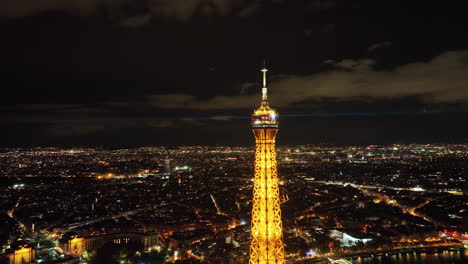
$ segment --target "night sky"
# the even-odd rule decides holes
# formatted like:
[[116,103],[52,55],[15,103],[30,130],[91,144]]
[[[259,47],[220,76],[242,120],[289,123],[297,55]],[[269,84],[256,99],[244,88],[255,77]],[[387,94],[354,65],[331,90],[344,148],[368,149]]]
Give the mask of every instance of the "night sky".
[[270,105],[279,111],[281,120],[278,144],[329,144],[338,145],[406,143],[468,143],[468,11],[459,1],[309,0],[0,0],[0,147],[59,146],[95,146],[120,147],[171,145],[253,145],[253,140],[248,117],[260,102],[261,82],[260,70],[265,59],[269,70]]

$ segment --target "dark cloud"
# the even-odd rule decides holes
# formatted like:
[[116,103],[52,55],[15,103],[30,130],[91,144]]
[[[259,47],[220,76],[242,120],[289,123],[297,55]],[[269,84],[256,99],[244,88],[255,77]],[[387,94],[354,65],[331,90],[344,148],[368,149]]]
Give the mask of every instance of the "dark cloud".
[[61,10],[84,14],[90,14],[95,12],[100,6],[115,7],[123,2],[119,0],[77,0],[17,0],[13,1],[0,1],[0,17],[10,18],[17,17],[21,17],[39,13],[49,11]]
[[[355,100],[360,98],[373,99],[400,98],[411,96],[418,96],[430,103],[463,102],[468,101],[468,49],[443,53],[427,62],[417,62],[399,66],[389,70],[377,70],[373,67],[377,62],[370,59],[353,60],[349,59],[338,61],[329,60],[324,63],[333,66],[334,70],[303,76],[286,75],[270,84],[272,92],[271,101],[273,105],[282,107],[308,100],[321,99]],[[252,108],[259,100],[257,95],[227,96],[217,96],[210,99],[200,99],[188,94],[166,94],[147,97],[153,106],[159,108],[201,109],[205,110],[218,109]]]
[[[5,0],[0,0],[0,24],[3,40],[0,45],[2,91],[0,111],[0,145],[89,144],[219,144],[230,143],[243,144],[250,139],[248,113],[259,104],[261,78],[257,69],[265,56],[271,69],[269,77],[270,102],[283,116],[281,137],[291,143],[332,142],[352,143],[362,139],[374,138],[376,142],[398,142],[400,138],[410,141],[428,136],[428,142],[442,141],[449,142],[457,130],[456,140],[466,140],[466,111],[453,118],[452,107],[465,108],[467,100],[467,47],[465,15],[460,7],[441,3],[422,5],[409,0],[404,7],[391,1],[276,0]],[[375,113],[392,111],[410,113],[408,119],[404,116],[351,116],[355,112]],[[310,113],[324,114],[312,117],[290,117]],[[425,112],[425,118],[412,116],[412,112]],[[430,114],[435,110],[448,110],[448,114]],[[345,113],[335,117],[332,113]]]
[[384,41],[386,42],[382,42],[374,44],[370,46],[369,45],[368,52],[372,52],[378,49],[390,47],[393,44],[389,41]]
[[152,17],[150,14],[145,14],[143,15],[131,16],[124,19],[123,18],[120,24],[125,27],[132,28],[136,28],[141,27],[147,24],[151,21]]
[[102,107],[92,106],[80,104],[18,104],[13,106],[5,106],[0,108],[6,111],[10,111],[28,113],[45,113],[49,112],[58,113],[91,113],[102,112],[106,110]]
[[152,17],[157,16],[162,16],[184,21],[189,19],[196,14],[205,15],[214,15],[225,16],[229,15],[248,16],[255,12],[260,6],[261,1],[233,0],[141,0],[137,1],[131,0],[17,0],[13,1],[0,1],[0,17],[7,18],[23,17],[49,11],[62,11],[85,15],[95,14],[98,10],[103,10],[108,14],[110,18],[117,20],[122,26],[129,27],[140,27],[151,21]]
[[147,98],[150,104],[157,108],[163,108],[196,109],[204,110],[217,109],[228,109],[243,108],[247,106],[254,106],[258,100],[257,96],[217,96],[213,98],[208,100],[204,100],[198,99],[194,96],[185,94],[166,94],[164,95],[160,95],[150,96]]
[[315,1],[310,1],[310,6],[316,10],[327,10],[336,7],[337,3],[335,0],[313,0]]

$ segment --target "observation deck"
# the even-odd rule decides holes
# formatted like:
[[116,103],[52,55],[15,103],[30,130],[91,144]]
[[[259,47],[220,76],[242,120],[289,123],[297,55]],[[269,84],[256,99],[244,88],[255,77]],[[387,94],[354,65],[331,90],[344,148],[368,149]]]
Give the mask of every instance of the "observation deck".
[[262,100],[261,105],[258,109],[254,110],[254,112],[251,117],[251,123],[253,128],[278,128],[279,122],[279,116],[277,112],[273,109],[268,106],[268,102],[266,100]]

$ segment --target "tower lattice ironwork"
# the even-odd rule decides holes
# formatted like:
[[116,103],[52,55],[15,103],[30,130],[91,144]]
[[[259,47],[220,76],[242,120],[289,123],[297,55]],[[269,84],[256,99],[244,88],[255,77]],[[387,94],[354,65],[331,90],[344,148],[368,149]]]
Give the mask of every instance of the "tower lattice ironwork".
[[255,153],[253,199],[251,230],[251,234],[250,255],[249,264],[284,264],[284,249],[281,214],[277,167],[275,142],[278,129],[278,113],[268,105],[268,98],[266,84],[266,76],[267,68],[261,70],[263,73],[263,82],[261,106],[253,112],[251,121],[256,142]]

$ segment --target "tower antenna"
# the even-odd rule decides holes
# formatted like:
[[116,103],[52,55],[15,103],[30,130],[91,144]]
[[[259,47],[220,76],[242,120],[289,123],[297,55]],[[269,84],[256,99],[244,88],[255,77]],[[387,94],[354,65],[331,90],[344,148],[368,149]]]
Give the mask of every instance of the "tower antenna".
[[262,67],[261,71],[263,74],[263,80],[262,97],[262,101],[267,101],[268,99],[268,90],[266,85],[267,83],[267,75],[268,69],[266,67],[266,62],[264,59],[263,65],[263,69]]

